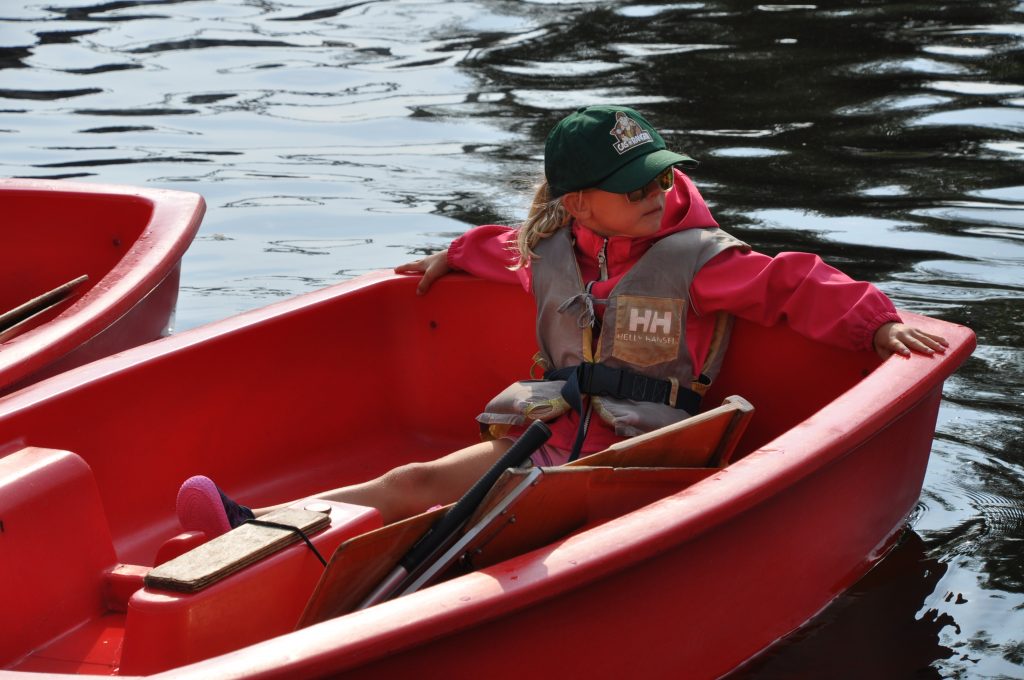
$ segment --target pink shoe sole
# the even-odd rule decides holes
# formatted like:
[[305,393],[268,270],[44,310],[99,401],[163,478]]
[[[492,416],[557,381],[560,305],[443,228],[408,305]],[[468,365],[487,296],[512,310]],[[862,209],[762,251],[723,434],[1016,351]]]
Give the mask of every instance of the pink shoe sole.
[[194,476],[184,482],[178,492],[176,506],[179,521],[184,529],[190,531],[203,531],[209,540],[223,534],[231,529],[219,491],[213,481],[204,476]]

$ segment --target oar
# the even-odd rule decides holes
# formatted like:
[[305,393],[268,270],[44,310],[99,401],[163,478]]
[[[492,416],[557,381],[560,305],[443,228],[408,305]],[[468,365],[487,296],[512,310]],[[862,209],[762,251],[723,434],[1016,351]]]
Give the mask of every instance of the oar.
[[355,610],[360,610],[389,599],[401,590],[405,582],[433,555],[442,550],[471,515],[497,480],[506,469],[520,465],[552,435],[550,429],[541,421],[534,421],[523,434],[502,456],[411,548],[388,575],[363,601]]
[[5,340],[9,337],[8,332],[15,328],[19,324],[69,298],[79,286],[88,280],[88,275],[82,275],[18,306],[11,310],[0,315],[0,340]]

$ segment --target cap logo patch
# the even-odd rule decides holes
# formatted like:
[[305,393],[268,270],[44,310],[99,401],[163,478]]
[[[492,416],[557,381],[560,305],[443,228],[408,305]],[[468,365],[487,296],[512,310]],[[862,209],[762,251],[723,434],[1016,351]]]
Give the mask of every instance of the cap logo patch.
[[619,111],[616,115],[615,125],[609,133],[617,140],[612,146],[620,156],[637,146],[655,141],[652,135],[639,124],[623,112]]

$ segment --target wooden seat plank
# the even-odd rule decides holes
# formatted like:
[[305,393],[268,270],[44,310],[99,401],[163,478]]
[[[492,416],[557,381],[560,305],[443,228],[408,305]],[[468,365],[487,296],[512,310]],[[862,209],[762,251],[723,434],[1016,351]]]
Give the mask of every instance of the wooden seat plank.
[[618,442],[604,450],[573,461],[567,466],[656,467],[690,467],[721,466],[729,462],[754,410],[751,404],[740,396],[730,396],[718,407],[668,426]]
[[[203,544],[184,554],[156,567],[147,574],[144,582],[147,587],[190,593],[197,592],[301,539],[297,533],[287,529],[249,524],[244,524]],[[260,520],[296,527],[309,535],[331,524],[327,514],[289,507],[280,509],[263,516]]]
[[[478,531],[478,536],[465,547],[464,567],[474,569],[483,568],[554,542],[579,530],[620,516],[673,494],[718,472],[712,468],[588,467],[580,466],[543,468],[543,475],[504,510],[503,519],[492,527]],[[529,470],[508,470],[500,487],[496,484],[494,493],[467,524],[470,528],[488,516],[489,510],[499,503],[506,489],[515,489],[517,483]]]

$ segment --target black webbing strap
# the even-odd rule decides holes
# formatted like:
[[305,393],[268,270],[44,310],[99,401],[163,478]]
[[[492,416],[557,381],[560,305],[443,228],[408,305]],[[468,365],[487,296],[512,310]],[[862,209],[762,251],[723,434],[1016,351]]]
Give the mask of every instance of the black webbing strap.
[[586,438],[592,416],[593,410],[592,405],[588,404],[584,412],[580,414],[580,420],[568,461],[569,462],[575,461],[580,456],[584,442]]
[[244,523],[271,528],[275,528],[289,531],[298,534],[308,547],[315,555],[324,567],[327,568],[327,562],[311,541],[307,535],[303,530],[296,526],[256,519],[247,519]]
[[561,394],[573,409],[580,413],[582,406],[582,395],[608,396],[615,398],[666,404],[685,411],[690,414],[696,414],[700,407],[701,395],[692,390],[679,386],[677,390],[676,403],[670,403],[673,386],[672,381],[650,377],[626,368],[613,368],[600,363],[585,362],[575,366],[548,371],[544,377],[549,380],[567,380]]
[[591,406],[583,407],[583,395],[608,396],[615,398],[666,404],[685,411],[693,416],[699,410],[701,395],[690,389],[678,387],[675,405],[670,403],[673,385],[671,381],[646,376],[626,368],[613,368],[599,363],[585,362],[578,365],[547,371],[544,376],[547,380],[566,380],[560,394],[575,412],[580,414],[580,422],[569,460],[573,461],[579,457],[588,430],[592,412]]

